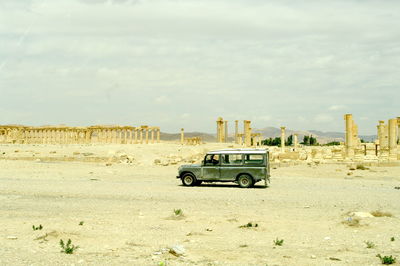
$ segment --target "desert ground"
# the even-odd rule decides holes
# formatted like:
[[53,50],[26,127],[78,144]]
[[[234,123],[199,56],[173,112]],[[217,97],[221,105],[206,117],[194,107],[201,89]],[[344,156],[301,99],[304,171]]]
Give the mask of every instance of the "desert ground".
[[[290,166],[275,164],[271,170],[271,182],[267,189],[257,184],[254,188],[242,189],[235,184],[204,184],[198,187],[184,187],[176,176],[179,165],[199,161],[206,151],[226,147],[222,144],[209,144],[194,146],[182,146],[173,142],[149,145],[0,145],[0,265],[381,265],[377,254],[400,257],[400,167],[369,166],[364,170],[349,170],[349,165],[335,163],[317,164],[304,163]],[[61,253],[60,238],[80,247],[71,254]],[[171,254],[171,247],[180,250],[181,254]],[[273,244],[277,240],[284,240],[281,246]],[[174,210],[182,210],[183,215],[175,215]],[[41,224],[43,229],[32,230]],[[367,240],[373,246],[368,249]],[[250,223],[252,227],[242,226]]]

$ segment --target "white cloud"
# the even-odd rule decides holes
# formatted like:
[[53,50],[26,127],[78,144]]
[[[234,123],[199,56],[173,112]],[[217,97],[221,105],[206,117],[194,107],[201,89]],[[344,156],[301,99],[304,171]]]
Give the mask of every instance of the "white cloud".
[[[400,25],[399,1],[303,1],[215,0],[195,1],[155,0],[151,1],[105,0],[23,0],[19,1],[3,0],[0,4],[0,105],[8,111],[9,118],[17,123],[42,124],[61,119],[63,123],[91,124],[99,119],[126,124],[156,124],[171,132],[181,127],[177,119],[168,120],[162,117],[179,117],[183,110],[191,115],[184,125],[188,130],[215,131],[215,121],[208,117],[229,117],[232,125],[234,120],[252,118],[254,125],[288,125],[295,129],[342,130],[342,112],[352,112],[355,118],[365,116],[368,120],[360,120],[360,129],[375,133],[375,123],[371,125],[371,121],[399,116],[397,106],[400,95],[397,86],[400,69],[400,38],[397,32]],[[32,115],[28,120],[18,115],[22,108],[28,108]],[[85,106],[91,112],[80,112],[78,106]],[[325,114],[327,108],[335,114],[330,117]],[[131,114],[122,117],[121,112]],[[237,118],[231,114],[241,114]]]
[[332,111],[336,111],[345,109],[347,107],[343,105],[331,105],[328,109]]
[[331,116],[326,114],[319,114],[314,117],[314,121],[317,123],[328,123],[334,121],[334,117]]
[[155,98],[155,102],[159,104],[165,104],[170,103],[170,101],[169,97],[162,95],[163,96],[159,96]]

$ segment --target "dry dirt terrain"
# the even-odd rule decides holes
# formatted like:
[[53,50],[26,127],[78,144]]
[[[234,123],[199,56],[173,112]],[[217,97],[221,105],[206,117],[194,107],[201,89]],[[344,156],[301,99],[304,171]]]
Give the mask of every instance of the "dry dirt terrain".
[[[342,164],[309,165],[305,164],[288,167],[273,167],[270,187],[266,188],[259,186],[249,189],[240,189],[234,184],[206,184],[199,187],[183,187],[176,177],[178,165],[198,160],[206,150],[224,147],[220,145],[182,146],[171,143],[148,145],[0,145],[0,265],[381,265],[377,254],[400,257],[400,167],[373,167],[363,170],[353,170],[351,175],[347,175],[349,168]],[[60,253],[60,238],[80,247],[72,254]],[[183,248],[182,255],[177,256],[170,253],[170,247]],[[275,239],[284,240],[281,246],[273,244]],[[174,215],[176,209],[182,209],[183,215]],[[375,247],[367,248],[366,240],[372,242]],[[43,225],[41,230],[33,230],[33,226]],[[365,212],[352,217],[351,212]],[[249,223],[253,227],[240,227]],[[377,216],[364,217],[371,213]]]

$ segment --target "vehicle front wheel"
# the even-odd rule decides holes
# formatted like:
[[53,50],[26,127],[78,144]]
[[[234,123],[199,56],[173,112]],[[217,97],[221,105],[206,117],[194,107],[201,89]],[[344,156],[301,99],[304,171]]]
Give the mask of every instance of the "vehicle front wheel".
[[253,184],[253,178],[252,180],[251,176],[247,175],[240,175],[238,179],[238,183],[241,188],[248,188],[252,186]]
[[186,174],[184,174],[181,179],[182,179],[182,182],[184,186],[194,186],[196,184],[196,180],[194,176],[192,174],[188,173]]

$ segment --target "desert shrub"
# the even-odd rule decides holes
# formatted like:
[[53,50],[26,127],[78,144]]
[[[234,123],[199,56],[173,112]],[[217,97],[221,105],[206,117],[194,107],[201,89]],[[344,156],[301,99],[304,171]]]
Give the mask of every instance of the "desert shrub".
[[357,171],[358,170],[367,170],[370,168],[363,166],[365,165],[359,164],[356,166]]
[[393,215],[389,212],[385,212],[377,210],[378,211],[374,211],[370,213],[375,217],[393,217]]
[[239,226],[239,228],[249,228],[258,227],[258,224],[256,223],[248,222],[247,224]]
[[390,264],[394,264],[396,262],[396,258],[391,255],[389,256],[383,256],[383,257],[379,254],[377,254],[376,257],[378,257],[381,261],[382,264],[386,264],[386,265]]
[[81,227],[84,223],[84,221],[80,221],[79,224]]
[[360,226],[360,219],[355,217],[349,217],[344,221],[342,222],[343,224],[354,227]]
[[276,238],[277,239],[273,241],[274,245],[277,246],[282,246],[284,241],[284,239],[280,239]]
[[80,247],[78,246],[73,245],[71,239],[68,239],[67,243],[65,244],[63,240],[61,238],[59,243],[61,248],[61,252],[64,253],[69,254],[73,254],[74,251]]
[[391,237],[391,239],[390,239],[392,242],[395,241],[395,237]]
[[375,246],[375,244],[371,241],[365,241],[365,243],[368,249],[369,248],[374,248]]
[[32,229],[35,231],[38,230],[42,230],[43,228],[44,227],[40,224],[39,226],[32,225]]

